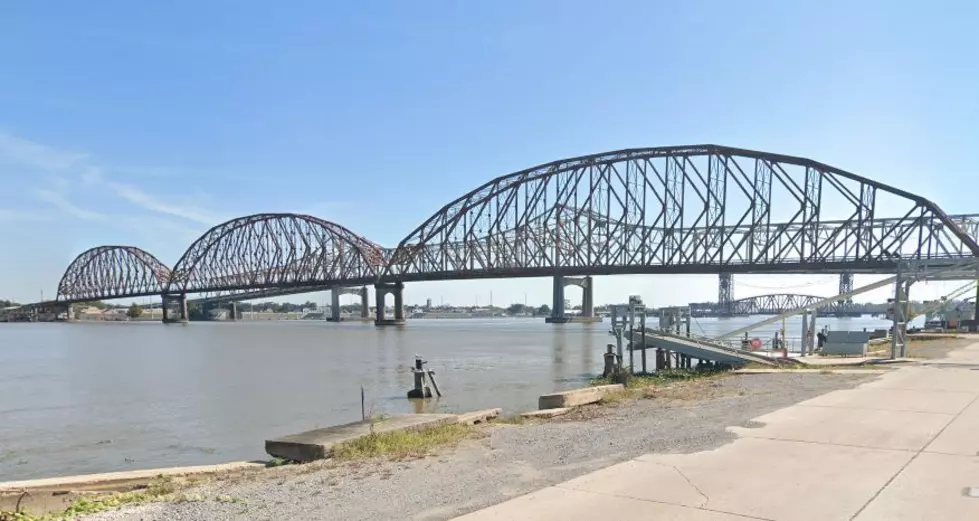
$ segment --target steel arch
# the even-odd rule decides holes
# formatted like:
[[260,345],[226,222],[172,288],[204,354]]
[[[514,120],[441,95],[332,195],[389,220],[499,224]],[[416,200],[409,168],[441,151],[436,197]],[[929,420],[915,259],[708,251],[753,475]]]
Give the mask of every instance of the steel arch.
[[150,253],[137,247],[105,245],[89,249],[77,256],[68,267],[59,283],[56,300],[69,303],[74,302],[125,297],[134,297],[161,294],[171,275],[170,269]]
[[[692,146],[631,149],[556,161],[494,179],[443,207],[399,243],[385,271],[385,277],[400,280],[627,273],[794,272],[892,270],[897,256],[907,259],[942,259],[979,256],[979,245],[930,200],[809,159],[713,145]],[[884,222],[881,213],[895,217]]]
[[376,280],[379,272],[386,264],[387,254],[383,248],[337,224],[308,215],[287,213],[263,213],[237,218],[218,225],[207,231],[190,246],[173,268],[166,290],[170,293],[237,291],[258,288],[315,286],[349,282],[368,283]]

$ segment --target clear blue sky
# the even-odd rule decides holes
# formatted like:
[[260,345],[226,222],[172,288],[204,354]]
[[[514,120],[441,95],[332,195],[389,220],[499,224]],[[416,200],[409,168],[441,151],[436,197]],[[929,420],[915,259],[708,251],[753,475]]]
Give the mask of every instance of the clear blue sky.
[[[652,1],[326,2],[175,1],[159,3],[108,1],[94,2],[2,2],[0,20],[0,297],[31,301],[53,295],[62,271],[76,254],[93,245],[110,243],[139,245],[172,265],[188,243],[211,225],[231,217],[265,211],[308,212],[342,224],[381,243],[392,246],[441,205],[495,176],[563,157],[627,147],[711,142],[810,157],[929,196],[951,213],[978,212],[976,152],[979,135],[979,4],[973,1],[921,2]],[[549,280],[425,284],[407,289],[406,300],[487,301],[491,289],[497,302],[548,300]],[[681,282],[645,277],[600,280],[597,301],[618,300],[638,287],[655,305],[707,299],[716,295],[714,277],[698,277]],[[779,279],[781,285],[804,284],[810,279]],[[738,296],[768,292],[742,287]]]

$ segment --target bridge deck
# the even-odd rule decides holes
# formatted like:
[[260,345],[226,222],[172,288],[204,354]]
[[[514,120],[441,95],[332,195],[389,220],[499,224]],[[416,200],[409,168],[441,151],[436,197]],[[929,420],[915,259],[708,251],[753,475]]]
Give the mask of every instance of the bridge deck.
[[742,366],[748,363],[756,363],[771,366],[777,365],[776,360],[766,356],[728,347],[724,345],[703,340],[675,335],[667,333],[646,331],[634,333],[636,343],[648,347],[664,349],[682,354],[693,358],[705,360],[733,366]]

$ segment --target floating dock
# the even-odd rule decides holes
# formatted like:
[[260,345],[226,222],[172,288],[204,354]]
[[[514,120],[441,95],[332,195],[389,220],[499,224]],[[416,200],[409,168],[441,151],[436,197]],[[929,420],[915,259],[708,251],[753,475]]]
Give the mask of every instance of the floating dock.
[[677,335],[663,332],[634,332],[634,340],[635,350],[646,348],[655,348],[681,354],[693,359],[705,360],[724,365],[737,367],[752,363],[771,366],[777,366],[781,359],[730,347],[722,344],[696,338]]

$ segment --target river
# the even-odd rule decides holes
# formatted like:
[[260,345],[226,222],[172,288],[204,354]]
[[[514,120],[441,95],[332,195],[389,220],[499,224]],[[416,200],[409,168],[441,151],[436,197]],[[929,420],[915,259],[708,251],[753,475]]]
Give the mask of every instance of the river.
[[[182,465],[192,465],[265,458],[263,444],[268,438],[361,419],[360,391],[363,386],[369,413],[415,412],[420,406],[403,397],[412,384],[409,368],[416,353],[429,360],[445,396],[424,405],[426,411],[463,411],[502,406],[507,414],[534,409],[539,394],[580,386],[601,370],[603,346],[612,341],[606,324],[545,324],[539,319],[488,319],[416,320],[401,328],[377,328],[371,324],[306,321],[164,324],[152,323],[66,323],[0,324],[0,481]],[[716,334],[758,321],[759,317],[694,320],[693,332]],[[886,321],[866,317],[847,319],[820,319],[817,326],[853,330],[888,326]],[[799,336],[799,318],[788,321],[788,337]],[[758,337],[771,338],[775,325],[755,333]]]

